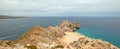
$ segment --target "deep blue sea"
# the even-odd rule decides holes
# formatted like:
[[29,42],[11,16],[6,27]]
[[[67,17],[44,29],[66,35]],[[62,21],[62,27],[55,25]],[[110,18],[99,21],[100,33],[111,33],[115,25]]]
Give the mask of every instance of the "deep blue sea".
[[97,39],[103,39],[104,41],[108,41],[113,44],[119,47],[120,47],[120,17],[29,17],[31,18],[26,18],[10,19],[1,19],[0,22],[0,39],[3,40],[13,40],[17,38],[30,28],[33,26],[38,25],[43,26],[41,27],[55,26],[57,25],[64,20],[68,20],[72,22],[78,21],[80,24],[80,29],[76,31],[79,32],[81,34],[85,35],[85,36]]

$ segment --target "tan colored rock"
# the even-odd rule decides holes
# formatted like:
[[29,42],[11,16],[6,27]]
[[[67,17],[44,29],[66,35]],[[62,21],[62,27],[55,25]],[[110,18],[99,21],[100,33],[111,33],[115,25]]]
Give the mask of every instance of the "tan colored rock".
[[77,22],[76,22],[73,24],[76,29],[79,29],[80,28],[80,24]]
[[60,24],[59,25],[54,27],[50,26],[47,28],[40,27],[39,25],[33,27],[27,31],[19,38],[13,41],[14,40],[1,40],[0,43],[0,49],[120,49],[118,48],[117,47],[113,45],[108,42],[106,42],[102,40],[98,39],[94,39],[86,37],[83,35],[76,33],[78,32],[74,32],[78,26],[79,27],[80,27],[79,23],[75,22],[77,23],[72,23],[67,20],[66,20]]
[[57,26],[59,27],[65,31],[68,31],[73,32],[75,29],[74,25],[70,22],[68,20],[64,20],[60,25]]

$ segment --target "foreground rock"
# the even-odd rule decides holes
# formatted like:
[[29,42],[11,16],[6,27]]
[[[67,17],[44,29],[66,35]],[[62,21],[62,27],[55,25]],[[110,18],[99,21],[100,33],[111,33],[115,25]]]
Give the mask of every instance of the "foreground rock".
[[107,42],[103,41],[99,39],[94,39],[86,37],[83,35],[79,34],[76,32],[74,31],[80,27],[79,24],[80,23],[75,22],[77,23],[72,23],[66,20],[60,24],[59,25],[54,27],[50,26],[47,28],[39,27],[41,26],[37,25],[33,27],[27,31],[19,38],[13,41],[7,40],[3,41],[2,39],[0,42],[0,49],[120,49],[115,46]]

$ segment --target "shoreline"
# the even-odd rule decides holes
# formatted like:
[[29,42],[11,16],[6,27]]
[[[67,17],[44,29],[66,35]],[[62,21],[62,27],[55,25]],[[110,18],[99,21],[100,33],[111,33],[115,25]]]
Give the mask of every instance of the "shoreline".
[[50,26],[46,28],[42,27],[38,25],[34,26],[30,29],[27,31],[17,39],[15,40],[1,40],[0,43],[0,49],[14,49],[12,48],[17,49],[33,49],[31,48],[38,49],[59,49],[57,48],[62,49],[79,49],[77,48],[82,49],[80,48],[85,49],[101,49],[99,48],[104,49],[104,48],[109,49],[119,49],[119,48],[115,46],[108,42],[102,40],[90,38],[78,33],[79,32],[74,31],[76,30],[76,28],[80,27],[78,23],[72,23],[67,20],[64,21],[58,25],[54,27],[52,26]]
[[18,17],[16,18],[0,18],[0,20],[6,20],[15,19],[26,18],[28,17]]
[[[77,33],[89,38],[96,39],[98,39],[99,41],[99,39],[104,41],[107,42],[111,43],[116,46],[120,48],[119,45],[120,47],[120,45],[116,44],[116,43],[109,40],[106,40],[102,38],[94,37],[90,35],[90,36],[85,35],[87,34],[83,34],[79,31],[76,31]],[[83,33],[84,33],[84,32],[83,31]]]

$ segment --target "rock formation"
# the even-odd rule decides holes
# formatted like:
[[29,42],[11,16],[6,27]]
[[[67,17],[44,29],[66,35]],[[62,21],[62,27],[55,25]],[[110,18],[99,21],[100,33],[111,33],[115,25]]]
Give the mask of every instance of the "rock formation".
[[80,26],[80,24],[78,22],[72,23],[67,20],[65,20],[60,24],[57,26],[59,27],[65,31],[69,31],[72,32],[76,30],[76,28],[79,28]]
[[74,31],[80,27],[79,25],[80,25],[78,22],[74,23],[72,23],[67,20],[66,20],[60,24],[59,25],[54,27],[50,26],[47,28],[39,27],[41,26],[37,25],[33,27],[27,31],[20,37],[17,39],[12,41],[10,40],[1,40],[0,43],[0,49],[120,49],[115,46],[107,42],[103,41],[99,39],[94,39],[86,37],[83,35],[79,34],[76,32]]

